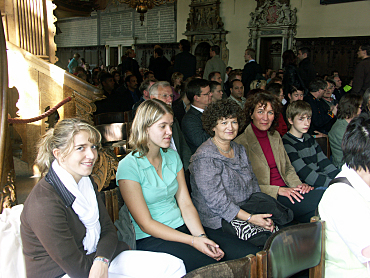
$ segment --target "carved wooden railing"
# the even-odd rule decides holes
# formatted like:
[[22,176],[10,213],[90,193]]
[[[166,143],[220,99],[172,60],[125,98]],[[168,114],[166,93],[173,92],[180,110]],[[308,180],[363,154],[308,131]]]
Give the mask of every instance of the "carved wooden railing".
[[0,116],[0,190],[0,214],[3,208],[10,207],[13,205],[16,200],[14,184],[14,169],[12,153],[12,149],[10,143],[10,136],[8,130],[8,125],[7,121],[8,111],[7,103],[8,95],[8,76],[7,57],[6,53],[4,31],[2,22],[0,19],[0,90],[0,107],[1,111]]

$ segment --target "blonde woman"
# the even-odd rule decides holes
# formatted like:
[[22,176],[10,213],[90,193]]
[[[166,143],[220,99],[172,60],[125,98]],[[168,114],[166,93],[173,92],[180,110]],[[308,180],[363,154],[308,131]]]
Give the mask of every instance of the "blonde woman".
[[[23,211],[21,215],[21,234],[26,267],[27,277],[108,277],[108,273],[112,277],[182,277],[185,273],[185,268],[181,260],[167,254],[160,254],[148,252],[128,251],[129,247],[126,243],[118,241],[116,232],[98,192],[97,187],[90,175],[97,157],[97,149],[100,143],[101,135],[94,127],[79,119],[66,119],[58,123],[55,128],[48,131],[38,145],[38,153],[36,162],[42,172],[47,172],[46,176],[41,179],[31,192],[25,202]],[[144,269],[141,264],[146,264]]]
[[132,127],[132,131],[129,144],[133,146],[134,151],[125,157],[119,164],[116,178],[123,198],[130,212],[135,229],[137,249],[141,250],[162,252],[171,254],[183,260],[187,271],[219,261],[224,257],[224,253],[218,244],[207,238],[206,232],[202,226],[197,212],[190,198],[184,175],[183,165],[177,152],[170,148],[172,132],[173,113],[170,107],[160,100],[153,99],[143,102],[138,109]]

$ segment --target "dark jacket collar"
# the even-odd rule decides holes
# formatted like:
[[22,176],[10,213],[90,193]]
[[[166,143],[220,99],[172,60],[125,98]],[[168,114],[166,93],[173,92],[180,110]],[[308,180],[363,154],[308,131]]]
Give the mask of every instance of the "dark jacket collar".
[[67,207],[71,207],[73,203],[76,198],[64,185],[59,178],[51,166],[45,178],[45,180],[51,185],[52,185]]

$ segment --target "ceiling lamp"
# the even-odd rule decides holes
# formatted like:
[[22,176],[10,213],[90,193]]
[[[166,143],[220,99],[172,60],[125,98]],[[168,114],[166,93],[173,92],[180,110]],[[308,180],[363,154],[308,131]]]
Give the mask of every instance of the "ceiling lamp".
[[138,13],[140,13],[140,17],[141,25],[143,25],[144,19],[144,14],[150,9],[154,8],[154,6],[158,6],[162,5],[166,3],[173,3],[177,0],[118,0],[118,1],[129,5],[130,7],[135,8]]

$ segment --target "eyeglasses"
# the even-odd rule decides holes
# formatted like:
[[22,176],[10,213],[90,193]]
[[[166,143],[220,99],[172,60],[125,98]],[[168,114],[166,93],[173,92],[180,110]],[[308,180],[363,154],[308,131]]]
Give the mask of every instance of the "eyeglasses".
[[165,99],[169,98],[173,99],[173,94],[158,94],[158,96],[160,96],[164,98]]

